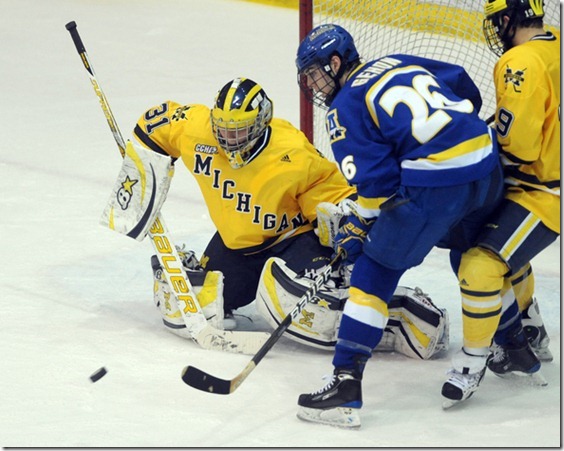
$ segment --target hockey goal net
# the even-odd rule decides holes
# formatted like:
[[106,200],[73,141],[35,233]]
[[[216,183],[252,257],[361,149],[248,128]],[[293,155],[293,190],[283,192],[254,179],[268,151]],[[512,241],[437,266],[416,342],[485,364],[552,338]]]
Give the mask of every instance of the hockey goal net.
[[[483,0],[300,0],[300,41],[315,26],[325,23],[336,23],[347,29],[353,37],[360,54],[364,61],[395,53],[405,53],[458,64],[464,67],[479,88],[483,99],[483,104],[480,115],[485,120],[495,113],[495,95],[492,74],[497,57],[488,49],[482,32],[483,10]],[[325,130],[324,119],[325,111],[314,107],[302,98],[300,106],[301,128],[320,151],[332,159],[330,146]],[[560,30],[560,12],[558,0],[545,0],[545,23]]]

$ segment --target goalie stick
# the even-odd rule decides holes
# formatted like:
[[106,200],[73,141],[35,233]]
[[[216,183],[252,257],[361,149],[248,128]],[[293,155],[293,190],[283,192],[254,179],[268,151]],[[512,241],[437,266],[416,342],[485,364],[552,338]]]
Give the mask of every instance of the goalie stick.
[[[261,332],[231,331],[226,331],[214,328],[207,321],[198,303],[195,292],[188,279],[175,246],[170,238],[169,233],[160,211],[148,233],[157,255],[167,282],[173,291],[186,327],[193,340],[205,349],[218,350],[238,353],[253,354],[267,341],[269,334]],[[126,143],[119,129],[106,97],[99,84],[81,38],[78,32],[76,22],[72,21],[66,24],[66,28],[69,32],[89,77],[102,109],[120,152],[124,158],[126,150]]]
[[327,267],[320,273],[315,278],[312,285],[300,299],[292,310],[284,319],[274,331],[266,342],[253,357],[244,370],[231,380],[225,380],[209,374],[193,366],[188,366],[183,369],[182,374],[182,379],[186,384],[199,390],[217,394],[231,394],[236,390],[254,369],[279,339],[292,323],[292,322],[300,313],[307,303],[311,302],[320,288],[329,278],[333,270],[335,265],[341,258],[342,254],[340,253],[335,256]]

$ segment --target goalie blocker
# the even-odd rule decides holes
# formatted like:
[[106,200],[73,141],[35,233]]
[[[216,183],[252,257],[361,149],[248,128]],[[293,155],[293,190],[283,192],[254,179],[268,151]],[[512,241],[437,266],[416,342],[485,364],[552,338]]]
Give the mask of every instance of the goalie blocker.
[[[436,307],[428,296],[418,288],[413,289],[399,286],[396,290],[392,299],[388,306],[389,318],[383,337],[375,351],[395,351],[415,359],[428,359],[443,351],[448,350],[449,338],[448,311]],[[321,349],[333,350],[335,346],[343,308],[348,295],[348,286],[340,288],[331,280],[325,287],[318,291],[318,296],[302,310],[300,316],[296,317],[286,332],[288,337],[301,343]],[[256,299],[258,310],[273,328],[276,328],[292,309],[311,285],[313,279],[306,277],[300,277],[286,266],[281,258],[272,257],[266,263],[262,272]]]

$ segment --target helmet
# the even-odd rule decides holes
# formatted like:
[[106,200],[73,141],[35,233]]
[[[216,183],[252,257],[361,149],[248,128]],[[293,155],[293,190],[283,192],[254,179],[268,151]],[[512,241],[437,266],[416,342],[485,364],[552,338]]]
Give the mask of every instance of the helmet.
[[[332,24],[323,24],[312,29],[299,45],[297,52],[296,64],[298,72],[298,84],[310,101],[319,106],[328,107],[340,88],[338,81],[346,71],[360,62],[360,58],[352,37],[345,29],[338,25]],[[315,91],[308,82],[308,77],[316,69],[321,70],[318,75],[327,74],[325,84],[321,87],[318,82]],[[341,59],[341,66],[337,73],[333,73],[330,64],[331,58],[336,55]]]
[[[496,55],[500,56],[512,46],[512,42],[515,32],[515,27],[519,25],[525,25],[535,19],[542,19],[544,16],[543,0],[486,0],[485,5],[485,18],[483,22],[483,29],[485,38],[489,47]],[[505,25],[502,18],[506,16],[509,16],[509,22]]]
[[258,153],[258,149],[254,149],[256,143],[265,133],[271,121],[273,108],[272,103],[260,85],[247,78],[236,78],[223,86],[216,96],[211,114],[212,131],[220,146],[225,152],[231,166],[236,169],[241,168],[252,160]]

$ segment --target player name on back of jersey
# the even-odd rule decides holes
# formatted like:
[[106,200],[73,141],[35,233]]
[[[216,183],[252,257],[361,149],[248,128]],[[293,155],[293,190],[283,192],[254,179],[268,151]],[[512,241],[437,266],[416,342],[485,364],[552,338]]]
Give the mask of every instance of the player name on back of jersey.
[[373,78],[380,75],[385,72],[393,68],[402,63],[402,61],[394,58],[389,57],[385,57],[364,68],[363,70],[355,79],[352,85],[354,87],[363,85]]

